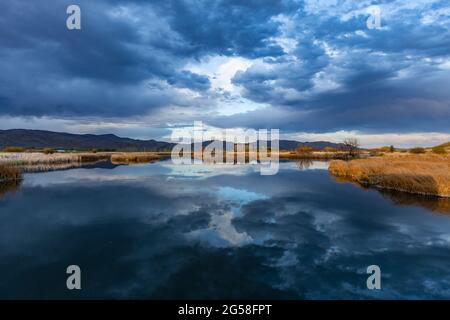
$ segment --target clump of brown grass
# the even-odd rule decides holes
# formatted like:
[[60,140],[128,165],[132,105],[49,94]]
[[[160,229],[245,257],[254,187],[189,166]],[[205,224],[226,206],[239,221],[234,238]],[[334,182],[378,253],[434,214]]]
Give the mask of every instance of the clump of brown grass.
[[446,197],[450,197],[450,158],[446,156],[435,155],[431,154],[423,155],[402,155],[368,158],[349,161],[331,161],[329,168],[329,172],[333,175],[339,177],[368,186],[373,186],[384,189],[389,189],[419,194]]
[[117,164],[139,163],[142,163],[149,162],[161,159],[161,155],[157,153],[147,152],[129,152],[125,153],[116,153],[111,156],[111,162]]
[[0,181],[16,181],[21,180],[21,176],[20,171],[16,168],[9,166],[0,165]]

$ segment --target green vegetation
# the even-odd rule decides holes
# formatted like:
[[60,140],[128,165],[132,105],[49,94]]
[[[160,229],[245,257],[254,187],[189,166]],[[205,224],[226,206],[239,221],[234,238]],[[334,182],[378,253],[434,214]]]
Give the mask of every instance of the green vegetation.
[[447,152],[446,148],[442,146],[432,147],[432,152],[436,154],[446,154]]
[[439,147],[450,148],[450,142],[448,142],[443,144],[442,144],[436,147]]
[[380,147],[376,150],[379,152],[390,152],[390,147],[388,146],[382,146],[384,147]]
[[369,155],[372,157],[377,156],[381,156],[384,154],[382,153],[381,153],[380,149],[371,149],[373,150],[369,150]]
[[42,153],[47,154],[51,154],[55,153],[55,150],[51,148],[46,148],[42,150]]
[[127,153],[120,153],[111,155],[111,159],[112,163],[118,164],[137,163],[142,163],[149,162],[161,159],[163,156],[159,154],[152,152],[129,152]]
[[415,147],[417,148],[413,148],[409,150],[410,153],[417,154],[422,154],[426,153],[426,150],[424,148],[420,147]]
[[21,153],[26,151],[26,149],[22,147],[12,146],[8,146],[2,149],[3,152],[16,153]]

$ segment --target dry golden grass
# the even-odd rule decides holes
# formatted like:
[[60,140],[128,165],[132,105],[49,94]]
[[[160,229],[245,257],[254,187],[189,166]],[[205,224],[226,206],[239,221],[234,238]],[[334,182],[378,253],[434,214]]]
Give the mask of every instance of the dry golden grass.
[[19,166],[48,165],[59,165],[73,163],[93,162],[101,160],[106,160],[110,158],[110,153],[60,153],[48,154],[37,152],[27,152],[25,153],[0,153],[0,165]]
[[111,155],[111,162],[115,164],[141,163],[149,162],[153,161],[158,160],[165,156],[161,153],[153,152],[127,152],[123,153],[116,153]]
[[1,165],[0,166],[0,182],[3,181],[16,181],[21,179],[21,175],[19,170],[17,168],[9,166]]
[[94,153],[92,152],[70,153],[49,153],[47,154],[39,152],[26,152],[24,153],[0,153],[0,165],[4,165],[18,167],[25,171],[44,171],[53,170],[59,168],[68,168],[80,166],[85,163],[93,163],[105,160],[110,160],[114,163],[118,164],[135,163],[148,162],[167,157],[167,153],[153,152],[125,152],[121,153],[103,152]]
[[387,154],[382,157],[377,157],[347,161],[331,161],[329,168],[329,172],[333,175],[339,177],[368,186],[373,186],[384,189],[388,189],[426,195],[432,195],[444,197],[450,197],[450,157],[432,154],[410,155],[412,154],[399,154],[395,153],[390,155]]

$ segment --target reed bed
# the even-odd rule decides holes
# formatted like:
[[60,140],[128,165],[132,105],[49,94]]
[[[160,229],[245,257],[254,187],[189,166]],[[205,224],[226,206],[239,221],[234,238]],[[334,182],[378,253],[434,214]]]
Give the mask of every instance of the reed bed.
[[116,164],[141,163],[155,161],[167,157],[167,153],[151,152],[133,152],[113,153],[109,152],[93,153],[60,153],[48,154],[37,152],[26,152],[24,153],[0,153],[0,165],[16,167],[25,172],[48,171],[67,168],[72,168],[81,166],[87,163],[94,163],[106,160]]
[[50,154],[37,153],[0,153],[0,164],[15,166],[21,166],[39,164],[54,164],[74,162],[76,161],[76,156],[73,154]]
[[9,166],[4,165],[0,165],[0,182],[11,181],[16,181],[21,180],[21,174],[19,170],[17,168]]
[[28,153],[0,153],[0,165],[17,166],[49,165],[55,165],[73,163],[93,162],[103,160],[107,160],[110,158],[110,154],[106,153],[63,153],[47,154],[36,152],[32,152]]
[[405,155],[396,155],[353,160],[347,161],[336,160],[331,162],[329,166],[329,171],[332,175],[367,186],[372,186],[383,189],[388,189],[418,194],[445,197],[450,197],[450,157],[430,154],[416,155],[407,154]]
[[128,152],[124,153],[115,153],[111,155],[111,162],[115,164],[141,163],[151,162],[152,161],[159,160],[164,157],[166,156],[164,155],[159,153],[151,152]]
[[[90,164],[90,162],[85,163],[77,162],[67,162],[69,163],[49,164],[42,164],[26,165],[22,165],[18,167],[22,173],[45,172],[72,169],[79,168],[80,168],[88,164]],[[95,163],[97,162],[92,162]]]

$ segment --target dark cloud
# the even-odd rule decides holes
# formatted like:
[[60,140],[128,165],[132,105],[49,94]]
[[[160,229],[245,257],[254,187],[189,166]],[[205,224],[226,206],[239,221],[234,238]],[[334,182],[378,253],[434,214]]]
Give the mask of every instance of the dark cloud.
[[[427,14],[417,9],[399,11],[393,18],[388,16],[382,29],[369,30],[365,25],[366,16],[357,16],[347,20],[326,13],[316,16],[309,13],[298,14],[295,20],[296,26],[291,33],[292,38],[298,41],[290,59],[283,58],[266,68],[256,65],[235,75],[233,82],[243,88],[245,97],[254,101],[270,103],[274,116],[268,112],[263,115],[256,112],[217,119],[213,123],[224,127],[237,122],[241,125],[247,122],[257,127],[275,127],[295,131],[332,131],[346,129],[369,131],[448,131],[450,120],[450,93],[447,88],[450,78],[450,68],[438,65],[450,59],[449,18],[444,18],[425,25],[420,19]],[[325,88],[331,83],[336,87]]]
[[269,39],[278,33],[278,23],[270,19],[279,14],[295,8],[295,4],[290,1],[268,0],[254,0],[242,1],[238,0],[200,1],[182,1],[172,0],[158,2],[155,6],[160,15],[165,15],[173,30],[182,36],[187,45],[191,47],[193,54],[212,53],[224,55],[237,55],[252,58],[283,55],[283,51],[280,46]]
[[[27,1],[3,0],[0,5],[0,115],[20,116],[87,117],[121,117],[125,122],[127,117],[163,113],[169,107],[183,107],[187,122],[193,117],[218,126],[276,127],[286,130],[330,131],[344,129],[354,129],[378,131],[447,131],[450,118],[450,94],[448,90],[450,49],[450,20],[445,10],[449,8],[446,1],[435,1],[431,4],[413,3],[407,6],[399,2],[382,3],[382,28],[369,30],[366,26],[365,2],[344,1],[337,7],[334,2],[320,2],[285,0],[216,1],[162,0],[155,1],[121,0],[78,1],[82,11],[82,31],[70,31],[65,28],[67,0],[31,4]],[[255,63],[245,71],[238,71],[232,83],[242,90],[243,97],[257,103],[268,104],[272,114],[263,109],[227,117],[202,116],[201,111],[210,108],[219,108],[230,101],[226,90],[212,90],[211,81],[207,76],[185,70],[186,65],[197,63],[206,57],[218,55],[250,59]]]
[[[12,115],[101,116],[117,116],[145,114],[156,108],[175,105],[197,104],[196,100],[178,92],[175,88],[186,88],[196,91],[206,91],[210,88],[209,78],[180,69],[191,59],[197,59],[208,54],[245,55],[251,57],[282,54],[282,49],[267,39],[277,32],[277,25],[268,21],[271,16],[284,8],[282,3],[271,1],[261,6],[255,1],[242,4],[218,1],[214,4],[208,2],[166,1],[148,3],[141,1],[79,1],[82,15],[82,31],[68,31],[65,26],[67,1],[61,0],[48,5],[30,4],[25,1],[3,1],[0,7],[4,17],[0,22],[1,32],[0,67],[3,71],[0,77],[0,113]],[[149,81],[157,81],[168,84],[150,92],[144,84]],[[211,10],[211,6],[216,7],[217,11]]]
[[178,73],[168,79],[168,83],[176,87],[187,88],[200,91],[204,91],[210,89],[210,82],[208,77],[199,75],[188,71],[183,71]]

